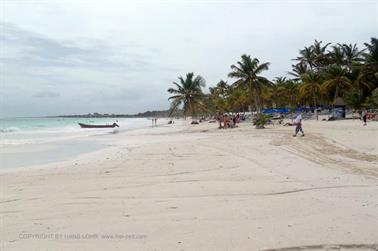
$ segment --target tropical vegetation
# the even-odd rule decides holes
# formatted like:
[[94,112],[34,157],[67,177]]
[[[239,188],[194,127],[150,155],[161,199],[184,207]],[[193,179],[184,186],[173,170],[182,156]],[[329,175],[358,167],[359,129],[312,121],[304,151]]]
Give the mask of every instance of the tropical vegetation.
[[185,116],[190,115],[193,117],[199,112],[204,110],[205,106],[203,100],[204,102],[204,94],[201,88],[205,86],[205,80],[199,75],[195,76],[194,73],[187,73],[185,78],[181,77],[183,76],[178,77],[179,82],[173,82],[176,88],[169,88],[168,92],[173,95],[168,98],[171,102],[171,114],[178,110],[179,107],[182,106],[183,113]]
[[364,44],[364,49],[359,49],[357,44],[337,44],[325,43],[315,40],[313,44],[305,47],[299,51],[299,55],[295,58],[291,70],[286,77],[279,76],[270,81],[264,74],[269,70],[270,62],[262,62],[258,59],[246,54],[242,55],[240,60],[230,66],[229,78],[231,83],[221,80],[207,91],[204,91],[205,81],[201,76],[188,73],[185,78],[179,77],[179,82],[173,82],[174,88],[169,88],[172,113],[180,108],[184,115],[194,117],[201,114],[233,112],[254,111],[259,113],[265,108],[326,107],[331,107],[337,98],[342,98],[350,109],[378,109],[378,38],[371,38],[370,42]]

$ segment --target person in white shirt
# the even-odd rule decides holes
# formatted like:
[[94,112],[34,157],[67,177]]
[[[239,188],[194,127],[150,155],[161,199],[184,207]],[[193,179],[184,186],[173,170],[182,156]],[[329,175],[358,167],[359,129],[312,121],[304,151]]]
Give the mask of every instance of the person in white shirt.
[[295,134],[292,136],[296,137],[299,131],[301,131],[303,137],[304,135],[304,133],[302,127],[302,115],[300,114],[298,114],[294,121],[294,122],[296,126],[295,130]]

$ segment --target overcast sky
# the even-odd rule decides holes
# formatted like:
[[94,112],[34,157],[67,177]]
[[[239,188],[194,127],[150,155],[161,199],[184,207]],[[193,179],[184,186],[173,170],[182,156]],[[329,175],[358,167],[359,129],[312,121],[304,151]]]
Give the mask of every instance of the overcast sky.
[[360,48],[374,36],[378,34],[378,0],[290,1],[138,1],[51,0],[35,1],[0,1],[0,117],[78,114],[93,112],[110,113],[134,113],[149,110],[165,109],[169,107],[167,90],[177,77],[192,71],[203,76],[208,86],[212,86],[222,79],[232,81],[227,79],[231,64],[237,62],[242,54],[249,54],[263,62],[271,62],[270,70],[264,74],[270,78],[286,75],[300,49],[313,43],[314,39],[336,43],[357,43]]

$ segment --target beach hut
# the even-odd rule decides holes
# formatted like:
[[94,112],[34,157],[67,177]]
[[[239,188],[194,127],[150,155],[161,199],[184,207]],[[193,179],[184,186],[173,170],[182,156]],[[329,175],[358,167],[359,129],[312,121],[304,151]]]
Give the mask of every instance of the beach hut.
[[334,101],[333,104],[333,108],[332,115],[336,118],[345,118],[346,114],[346,105],[344,101],[341,97],[337,97]]

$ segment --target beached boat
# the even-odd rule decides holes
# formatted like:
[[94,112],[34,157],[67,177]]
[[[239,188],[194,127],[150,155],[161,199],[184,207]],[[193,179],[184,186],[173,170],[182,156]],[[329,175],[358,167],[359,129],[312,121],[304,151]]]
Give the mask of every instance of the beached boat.
[[119,127],[118,124],[114,123],[111,125],[95,125],[91,124],[77,123],[79,124],[81,128],[110,128]]

